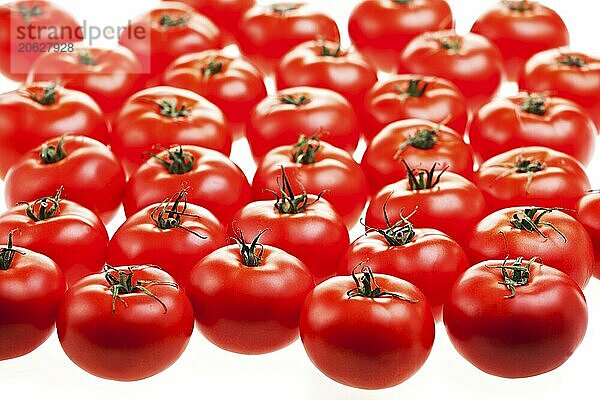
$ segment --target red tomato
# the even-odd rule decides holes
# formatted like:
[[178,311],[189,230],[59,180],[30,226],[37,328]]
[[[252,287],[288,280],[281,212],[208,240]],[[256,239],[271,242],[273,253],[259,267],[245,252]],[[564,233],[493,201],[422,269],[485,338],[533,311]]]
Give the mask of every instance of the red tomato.
[[349,234],[342,218],[327,201],[318,196],[306,194],[295,195],[283,168],[279,180],[280,188],[273,194],[277,197],[275,204],[271,201],[255,201],[241,208],[232,219],[237,227],[250,236],[255,236],[263,229],[268,229],[262,236],[262,241],[266,244],[279,248],[299,258],[311,272],[317,283],[321,282],[335,274],[338,263],[349,243]]
[[54,330],[55,322],[59,306],[66,289],[66,284],[64,276],[57,264],[48,257],[30,250],[18,247],[13,247],[13,231],[8,233],[8,244],[0,249],[0,307],[2,311],[0,315],[0,335],[3,339],[0,343],[0,361],[18,357],[29,353],[44,343]]
[[232,137],[230,128],[221,111],[213,104],[204,98],[191,91],[172,87],[161,86],[142,90],[131,97],[123,106],[118,116],[110,138],[111,148],[122,161],[126,171],[131,176],[144,162],[147,153],[174,143],[196,145],[216,150],[227,155],[231,152]]
[[71,285],[84,276],[101,270],[106,257],[106,249],[108,242],[108,234],[102,222],[96,214],[76,203],[60,198],[61,189],[52,197],[43,197],[31,203],[20,204],[0,214],[0,237],[6,236],[11,230],[18,229],[22,232],[18,243],[23,247],[48,256],[58,264],[65,276],[67,283]]
[[254,200],[272,199],[272,192],[278,192],[278,185],[277,180],[281,173],[281,168],[285,168],[291,179],[290,184],[293,191],[297,193],[303,190],[310,194],[321,195],[331,203],[332,207],[339,213],[348,228],[353,227],[358,221],[368,199],[367,181],[360,167],[347,152],[319,140],[318,136],[306,137],[301,135],[296,144],[278,147],[270,151],[261,161],[254,176],[252,187]]
[[61,305],[57,321],[57,330],[60,343],[67,356],[82,369],[101,378],[123,381],[132,381],[147,378],[164,370],[174,363],[185,350],[193,330],[193,308],[184,293],[167,273],[154,266],[124,266],[115,268],[106,266],[104,272],[88,276],[78,282],[68,290]]
[[227,120],[233,125],[235,133],[243,133],[248,116],[256,105],[267,96],[263,73],[243,58],[227,56],[223,50],[208,50],[206,51],[182,56],[169,65],[163,76],[163,83],[169,86],[183,88],[193,91],[211,101],[221,109]]
[[412,39],[423,32],[449,29],[453,27],[453,17],[450,7],[446,1],[442,0],[362,0],[353,10],[350,16],[348,26],[350,37],[355,47],[377,68],[386,72],[392,72],[398,66],[398,55]]
[[497,46],[503,56],[509,81],[517,81],[524,65],[530,57],[541,51],[557,47],[569,45],[569,33],[561,17],[553,10],[535,1],[521,0],[504,0],[498,2],[479,17],[470,31],[484,36]]
[[300,312],[306,296],[314,287],[313,277],[304,264],[297,258],[275,247],[258,243],[262,230],[251,243],[246,243],[241,231],[234,231],[237,244],[220,248],[202,259],[193,267],[190,276],[190,281],[186,291],[194,307],[197,327],[204,336],[214,344],[226,350],[244,354],[263,354],[283,348],[295,341],[299,335],[298,328]]
[[183,189],[175,195],[159,204],[150,205],[129,217],[115,232],[108,245],[107,262],[112,265],[141,264],[150,264],[157,265],[174,277],[176,281],[183,285],[187,283],[189,273],[196,262],[213,251],[225,245],[227,239],[226,230],[211,212],[204,208],[187,202],[187,190]]
[[460,133],[465,132],[468,119],[466,99],[452,82],[436,77],[405,74],[407,75],[392,75],[387,81],[377,83],[366,93],[364,101],[366,113],[365,136],[367,140],[371,140],[386,126],[392,122],[413,118],[426,120],[446,125]]
[[479,159],[486,160],[493,156],[518,147],[531,146],[545,146],[573,156],[585,165],[589,164],[594,154],[597,132],[596,128],[592,120],[583,109],[571,101],[554,97],[546,97],[535,94],[522,94],[504,99],[495,99],[481,108],[475,115],[474,119],[469,131],[470,141]]
[[571,356],[583,339],[587,328],[588,315],[585,297],[575,282],[563,273],[551,267],[534,262],[535,258],[525,262],[522,257],[515,260],[487,261],[474,266],[464,273],[454,285],[444,306],[444,321],[449,338],[456,349],[465,359],[486,373],[507,378],[518,378],[538,375],[552,370],[560,366]]
[[278,65],[276,72],[276,84],[279,89],[300,86],[318,87],[332,90],[343,95],[354,107],[356,114],[360,116],[365,114],[363,103],[366,92],[377,82],[377,71],[356,51],[341,49],[341,43],[323,40],[313,40],[299,45],[286,54]]
[[503,80],[504,70],[502,57],[498,49],[484,37],[473,33],[468,33],[462,36],[451,30],[446,31],[430,32],[419,35],[408,44],[400,56],[400,65],[397,71],[438,76],[452,81],[467,99],[468,104],[471,110],[475,110],[488,101],[497,93]]
[[266,73],[272,72],[281,58],[294,47],[301,43],[319,38],[323,40],[328,40],[339,42],[340,38],[338,27],[333,19],[319,11],[314,10],[308,3],[276,3],[268,5],[257,4],[246,12],[240,21],[238,42],[241,52],[253,60]]
[[574,209],[579,198],[591,187],[583,167],[577,160],[566,154],[544,147],[521,147],[495,156],[484,162],[474,176],[474,182],[482,191],[486,199],[487,208],[489,212],[512,206],[533,205],[540,207],[561,207],[569,209]]
[[107,224],[119,210],[126,182],[125,173],[120,163],[107,146],[93,139],[82,136],[62,136],[48,141],[25,154],[8,172],[5,179],[5,202],[10,207],[20,201],[31,201],[43,196],[62,186],[65,197],[93,211]]
[[440,170],[447,167],[449,170],[471,180],[473,173],[473,152],[470,146],[464,142],[462,136],[446,126],[423,120],[413,119],[408,119],[389,124],[379,133],[367,147],[362,159],[361,165],[371,187],[372,193],[376,193],[385,186],[403,179],[407,176],[406,168],[402,162],[403,159],[410,165],[422,167],[438,162]]
[[195,146],[183,145],[170,148],[159,153],[151,158],[130,177],[126,189],[123,201],[126,216],[129,217],[138,211],[148,206],[159,202],[185,187],[189,186],[188,197],[189,202],[206,208],[216,216],[219,221],[226,225],[230,223],[235,212],[251,200],[251,188],[245,176],[238,166],[225,156],[213,150]]
[[295,142],[300,134],[311,135],[321,131],[323,139],[331,144],[352,153],[356,148],[359,140],[360,132],[356,116],[349,102],[340,95],[330,90],[310,87],[298,87],[280,90],[273,96],[267,97],[256,106],[249,117],[246,134],[252,153],[256,160],[261,160],[269,150]]
[[16,1],[0,5],[0,68],[0,72],[10,79],[18,81],[24,81],[30,68],[36,59],[47,52],[68,51],[69,46],[84,39],[79,31],[80,27],[75,18],[58,4],[48,1],[26,1]]
[[133,53],[126,48],[121,46],[109,49],[87,46],[77,46],[73,52],[50,52],[39,58],[31,68],[28,78],[28,82],[50,81],[50,80],[60,82],[69,88],[82,91],[90,95],[112,121],[122,104],[134,93],[142,88],[141,65]]
[[595,260],[594,270],[593,272],[594,276],[600,279],[600,192],[596,191],[585,194],[578,202],[576,210],[577,210],[576,217],[585,228],[591,238],[594,250]]
[[309,294],[303,307],[300,322],[300,334],[305,349],[312,362],[319,370],[332,379],[346,385],[366,389],[379,389],[398,385],[416,373],[428,358],[434,342],[435,326],[430,306],[422,292],[411,283],[388,275],[373,274],[369,268],[364,268],[361,276],[334,277],[319,285]]
[[222,33],[214,23],[203,15],[199,14],[186,4],[175,2],[164,2],[133,20],[121,34],[119,44],[129,48],[140,60],[144,73],[149,73],[151,78],[160,76],[170,63],[183,54],[198,52],[210,49],[221,48],[223,43]]
[[464,248],[472,264],[487,260],[500,259],[506,254],[520,254],[527,258],[536,256],[541,258],[545,264],[552,266],[568,275],[582,288],[586,286],[592,274],[594,263],[594,255],[592,243],[583,226],[572,217],[558,209],[529,207],[511,207],[494,212],[480,221],[469,234]]
[[575,102],[583,107],[595,121],[596,125],[600,130],[600,59],[585,54],[572,51],[567,48],[559,48],[541,52],[532,57],[525,65],[519,84],[520,88],[530,91],[539,92],[548,92],[555,96],[568,99]]
[[81,92],[63,88],[53,83],[41,83],[27,86],[17,90],[0,94],[0,178],[4,178],[7,171],[18,159],[30,149],[40,145],[47,140],[71,132],[91,137],[105,143],[108,139],[108,126],[104,116],[96,103],[87,95]]
[[[422,169],[411,169],[407,164],[408,177],[395,183],[386,186],[377,193],[371,201],[366,211],[366,225],[375,228],[384,228],[388,225],[388,221],[393,224],[400,220],[403,211],[410,212],[419,209],[412,219],[412,223],[420,227],[437,229],[447,234],[462,245],[466,231],[476,224],[484,216],[485,202],[482,193],[474,184],[457,174],[445,170],[440,171],[435,175],[437,165],[433,164],[429,171]],[[391,218],[388,220],[383,212],[385,204]]]

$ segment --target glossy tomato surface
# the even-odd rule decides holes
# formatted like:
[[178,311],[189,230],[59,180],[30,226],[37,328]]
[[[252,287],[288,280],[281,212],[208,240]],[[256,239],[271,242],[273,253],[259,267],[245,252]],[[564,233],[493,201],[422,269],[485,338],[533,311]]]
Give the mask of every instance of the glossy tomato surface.
[[600,198],[600,193],[596,192],[590,192],[585,195],[578,201],[576,211],[576,217],[580,223],[584,226],[592,241],[594,252],[595,263],[593,273],[595,277],[600,278]]

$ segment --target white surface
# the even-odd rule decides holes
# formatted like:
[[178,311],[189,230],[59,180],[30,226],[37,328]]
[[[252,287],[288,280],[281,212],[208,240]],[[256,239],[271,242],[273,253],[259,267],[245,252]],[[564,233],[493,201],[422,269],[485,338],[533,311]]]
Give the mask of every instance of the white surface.
[[[516,380],[501,379],[480,372],[457,354],[446,337],[443,325],[438,324],[436,341],[430,358],[415,376],[395,388],[370,392],[345,387],[330,380],[319,372],[307,358],[299,341],[283,350],[264,356],[243,356],[225,352],[212,345],[195,330],[187,349],[179,361],[161,374],[139,382],[123,383],[102,380],[86,373],[73,364],[62,351],[55,334],[33,353],[17,359],[0,362],[0,398],[88,399],[127,398],[159,399],[180,397],[229,399],[238,398],[331,400],[376,399],[427,399],[434,398],[463,399],[538,399],[591,398],[597,396],[597,372],[600,347],[600,281],[593,279],[585,291],[590,312],[589,327],[585,340],[570,360],[557,370],[538,377]],[[543,2],[558,11],[570,29],[573,48],[600,55],[600,25],[597,20],[599,5],[593,0],[549,1]],[[107,1],[56,0],[89,24],[101,25],[124,23],[135,14],[155,4],[157,0]],[[455,15],[459,32],[467,31],[477,17],[493,0],[449,0]],[[337,18],[344,37],[347,17],[356,0],[307,0]],[[237,141],[231,156],[249,175],[254,168],[245,142]],[[589,169],[594,186],[600,188],[599,155]],[[14,89],[15,83],[0,78],[0,93]],[[109,226],[111,234],[123,220],[123,214]],[[4,210],[3,185],[0,181],[0,210]],[[502,90],[507,95],[515,90],[515,86],[508,86]],[[353,237],[360,233],[355,228]],[[366,364],[364,368],[377,368]]]

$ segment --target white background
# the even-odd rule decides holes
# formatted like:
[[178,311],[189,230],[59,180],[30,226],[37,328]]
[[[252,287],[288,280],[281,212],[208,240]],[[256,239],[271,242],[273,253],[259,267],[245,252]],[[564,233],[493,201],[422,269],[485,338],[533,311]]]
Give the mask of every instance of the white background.
[[[241,356],[221,350],[211,344],[195,330],[188,347],[178,362],[159,375],[139,382],[127,383],[107,381],[91,376],[74,365],[63,353],[55,334],[33,353],[17,359],[0,362],[0,398],[89,399],[128,398],[159,399],[189,396],[193,398],[259,398],[263,400],[280,399],[338,399],[343,400],[448,398],[453,399],[533,399],[597,398],[598,360],[600,356],[600,282],[594,278],[585,290],[590,313],[588,333],[584,341],[572,358],[557,370],[534,378],[511,380],[493,377],[477,370],[457,354],[446,337],[443,325],[438,324],[436,341],[431,355],[421,370],[406,382],[394,388],[378,391],[365,391],[345,387],[330,380],[319,372],[305,355],[300,341],[275,353],[259,356]],[[600,55],[600,25],[597,19],[600,8],[595,0],[546,0],[545,4],[555,9],[564,19],[570,31],[573,49]],[[124,24],[134,16],[158,2],[154,0],[116,1],[55,0],[79,18],[97,26]],[[455,16],[459,33],[468,31],[475,20],[495,0],[449,0]],[[345,41],[348,14],[357,0],[307,0],[336,18]],[[231,156],[250,177],[254,169],[245,141],[237,141]],[[600,155],[588,169],[595,188],[600,188]],[[18,85],[0,77],[0,92],[14,90]],[[111,234],[123,220],[121,215],[108,227]],[[503,94],[515,93],[516,85],[504,85]],[[4,210],[3,185],[0,181],[0,210]],[[353,238],[360,234],[360,229],[353,229]],[[377,366],[364,365],[369,369]]]

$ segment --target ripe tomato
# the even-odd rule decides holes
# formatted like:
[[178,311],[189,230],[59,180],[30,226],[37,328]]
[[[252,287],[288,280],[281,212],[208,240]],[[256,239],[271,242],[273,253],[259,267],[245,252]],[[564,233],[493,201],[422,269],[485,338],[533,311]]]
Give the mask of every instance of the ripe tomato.
[[283,348],[295,341],[299,335],[298,328],[300,312],[306,296],[314,287],[313,277],[304,264],[297,258],[275,247],[258,243],[260,235],[267,230],[261,231],[251,243],[246,243],[241,230],[234,230],[236,244],[220,248],[200,260],[192,269],[189,284],[186,291],[194,307],[197,327],[204,336],[214,344],[226,350],[244,354],[263,354]]
[[446,330],[453,345],[462,356],[476,367],[489,374],[509,378],[529,377],[547,372],[560,366],[571,356],[583,339],[587,328],[588,315],[585,297],[575,282],[563,273],[551,267],[535,262],[536,258],[527,261],[520,257],[515,260],[486,261],[476,265],[465,272],[453,286],[443,309]]
[[56,262],[64,273],[67,283],[71,285],[84,276],[101,270],[106,257],[106,249],[108,242],[108,234],[99,217],[91,211],[76,203],[61,199],[61,188],[55,196],[40,198],[31,203],[20,204],[0,214],[0,237],[5,236],[14,229],[18,229],[23,233],[19,238],[19,244],[25,248],[46,255]]
[[180,192],[159,204],[150,205],[129,217],[115,232],[108,245],[107,262],[112,265],[128,265],[149,264],[158,265],[183,285],[187,284],[189,273],[196,262],[213,251],[225,245],[227,237],[225,229],[212,213],[204,208],[187,202],[187,190],[183,188]]
[[276,84],[279,89],[300,86],[318,87],[332,90],[343,95],[353,106],[357,115],[361,116],[365,114],[363,103],[366,92],[377,82],[377,71],[356,51],[341,49],[341,43],[323,40],[313,40],[299,45],[286,54],[278,65],[276,71]]
[[317,286],[308,296],[303,307],[300,322],[300,334],[305,350],[315,366],[331,379],[346,385],[366,389],[379,389],[398,385],[416,373],[428,358],[434,342],[435,326],[430,306],[422,292],[411,283],[388,275],[373,274],[369,268],[363,268],[361,276],[334,277]]
[[540,257],[543,262],[567,274],[582,288],[586,286],[592,274],[594,263],[594,255],[592,242],[584,227],[572,217],[558,209],[530,207],[511,207],[494,212],[480,221],[468,235],[465,250],[472,264],[487,260],[500,259],[506,254],[519,254],[526,258],[535,257]]
[[579,198],[591,187],[583,167],[577,160],[566,154],[544,147],[537,147],[533,146],[514,149],[493,157],[484,162],[474,176],[474,182],[481,190],[485,196],[488,213],[506,207],[527,205],[532,204],[539,207],[561,207],[569,209],[574,209]]
[[385,186],[407,177],[406,168],[402,162],[404,159],[409,165],[422,166],[429,166],[438,161],[440,170],[446,167],[451,171],[469,179],[473,176],[473,151],[470,146],[464,142],[462,136],[446,126],[423,120],[413,119],[408,119],[391,123],[382,130],[366,148],[361,164],[371,188],[372,193],[376,193]]
[[82,369],[101,378],[123,381],[131,381],[143,379],[163,371],[175,362],[185,350],[193,330],[193,309],[188,299],[170,275],[154,266],[128,266],[114,267],[106,266],[104,272],[88,276],[78,282],[68,290],[61,305],[57,321],[57,330],[60,343],[67,356]]
[[311,135],[321,131],[324,140],[333,145],[352,153],[357,147],[360,134],[357,118],[349,102],[340,95],[327,89],[304,87],[279,90],[274,96],[270,96],[259,102],[250,115],[246,133],[250,148],[255,160],[261,160],[269,150],[295,142],[300,134]]
[[[80,27],[75,18],[58,4],[47,1],[26,0],[28,1],[16,1],[0,5],[0,63],[0,72],[10,79],[18,81],[24,81],[30,68],[37,58],[49,51],[53,52],[56,46],[82,41],[83,37],[77,33]],[[58,50],[63,48],[58,46]]]
[[457,87],[451,82],[442,78],[427,76],[404,74],[406,75],[392,75],[386,82],[378,82],[366,93],[364,101],[366,111],[365,136],[367,140],[372,140],[384,127],[393,122],[411,118],[422,119],[445,125],[459,133],[465,132],[468,118],[466,100]]
[[327,201],[317,196],[303,192],[299,195],[294,194],[286,174],[282,168],[278,191],[273,194],[277,197],[274,205],[272,201],[255,201],[241,208],[232,219],[237,227],[247,235],[255,236],[263,229],[268,229],[262,236],[262,243],[282,249],[300,259],[311,272],[317,283],[321,282],[335,274],[338,263],[349,243],[349,234],[342,218]]
[[190,203],[204,207],[214,214],[220,222],[226,225],[230,223],[235,212],[251,200],[251,191],[250,186],[245,176],[238,166],[225,156],[213,150],[195,146],[185,145],[172,147],[153,156],[131,176],[126,187],[123,203],[126,216],[130,216],[149,205],[157,203],[170,196],[184,187],[188,187],[188,199]]
[[143,84],[141,64],[132,52],[121,46],[109,49],[87,46],[77,46],[74,52],[50,52],[40,57],[32,67],[28,77],[28,82],[51,81],[60,82],[69,88],[82,91],[90,95],[98,104],[112,122],[121,105],[134,93],[142,88]]
[[314,10],[308,3],[276,3],[268,5],[257,4],[244,14],[239,24],[239,34],[238,41],[241,52],[250,58],[266,73],[272,72],[281,58],[294,47],[301,43],[319,38],[339,42],[340,38],[338,27],[333,19],[319,11]]
[[30,201],[44,196],[62,185],[64,196],[96,213],[106,224],[114,217],[120,207],[126,181],[125,173],[120,163],[107,146],[93,139],[82,136],[63,136],[47,141],[41,146],[31,150],[12,166],[5,177],[5,201],[9,207],[20,201]]
[[6,246],[0,248],[0,307],[2,311],[0,315],[0,335],[3,339],[0,343],[0,361],[18,357],[29,353],[44,343],[54,330],[55,322],[59,306],[66,289],[66,284],[64,276],[58,265],[48,257],[30,250],[18,247],[13,247],[13,230],[8,235],[8,242]]
[[180,57],[170,64],[163,76],[163,84],[170,86],[188,89],[204,97],[219,107],[238,135],[244,132],[245,123],[254,106],[267,96],[267,92],[263,74],[250,63],[242,58],[227,56],[223,50],[208,50],[203,52],[185,55]]
[[333,208],[339,213],[348,228],[352,228],[358,221],[368,199],[367,181],[360,167],[347,152],[321,141],[318,136],[306,137],[301,135],[296,144],[278,147],[270,151],[259,164],[252,183],[253,200],[263,200],[272,198],[272,192],[278,192],[277,179],[281,172],[281,168],[285,168],[291,179],[290,185],[293,191],[297,193],[303,190],[310,194],[319,195],[328,200]]
[[[450,288],[458,276],[469,267],[467,257],[460,245],[445,234],[435,229],[417,228],[410,222],[411,214],[392,224],[386,219],[386,228],[367,228],[367,232],[351,243],[340,263],[338,269],[338,275],[349,275],[360,263],[367,263],[375,272],[394,276],[412,283],[420,289],[427,298],[432,308],[433,316],[436,321],[441,320],[442,307]],[[383,216],[388,216],[385,208]]]
[[170,63],[183,54],[198,52],[210,49],[222,48],[223,40],[221,31],[213,22],[203,15],[199,14],[186,4],[175,2],[164,2],[133,20],[121,34],[119,44],[128,48],[141,60],[142,70],[151,78],[160,76]]
[[377,68],[386,72],[392,72],[398,66],[398,55],[413,38],[426,31],[436,31],[453,28],[453,17],[450,7],[445,0],[362,0],[353,10],[350,16],[348,26],[350,37],[355,47]]
[[111,148],[122,161],[126,171],[131,176],[144,162],[146,154],[157,149],[175,143],[195,145],[213,149],[227,155],[231,152],[232,137],[230,128],[221,111],[214,104],[190,90],[161,86],[142,90],[130,98],[123,106],[116,120],[115,125],[110,137]]
[[452,81],[460,90],[465,97],[471,110],[475,111],[495,95],[503,81],[504,70],[502,57],[498,49],[484,37],[473,33],[468,33],[462,36],[451,30],[444,31],[423,33],[410,42],[400,56],[400,63],[398,71],[419,74],[438,76]]
[[470,141],[478,157],[482,160],[486,160],[493,156],[518,147],[531,146],[545,146],[573,156],[585,165],[589,164],[593,156],[598,132],[592,120],[583,109],[571,101],[560,98],[525,93],[517,96],[512,96],[505,99],[495,99],[481,108],[475,115],[474,119],[469,131]]
[[583,107],[595,121],[596,125],[600,130],[600,59],[581,53],[572,51],[567,48],[559,48],[541,52],[532,57],[525,65],[519,84],[520,88],[530,91],[539,92],[549,92],[555,96],[568,99],[575,102]]
[[600,192],[594,191],[586,194],[578,201],[576,211],[576,217],[585,228],[591,238],[594,250],[594,255],[595,263],[593,273],[595,277],[600,278],[600,219],[599,215],[600,211]]
[[519,0],[503,0],[498,2],[480,16],[470,30],[487,38],[498,47],[505,61],[508,79],[512,81],[517,81],[520,73],[527,60],[535,54],[544,50],[569,45],[569,33],[561,17],[553,10],[535,1]]
[[[403,211],[410,212],[419,209],[412,219],[412,223],[420,227],[437,229],[447,234],[462,245],[466,231],[476,224],[484,216],[485,202],[482,193],[474,184],[461,176],[443,169],[435,176],[437,164],[433,163],[430,170],[418,169],[412,169],[406,164],[408,177],[395,183],[386,186],[379,191],[370,202],[366,214],[366,225],[375,228],[384,228],[388,226],[388,222],[394,224],[399,221]],[[383,213],[384,205],[386,205],[390,219]]]
[[91,137],[102,142],[108,142],[108,127],[105,118],[97,104],[87,95],[81,92],[64,88],[53,83],[40,83],[27,86],[17,90],[0,94],[0,178],[4,178],[7,171],[18,159],[30,149],[40,145],[47,140],[71,132]]

